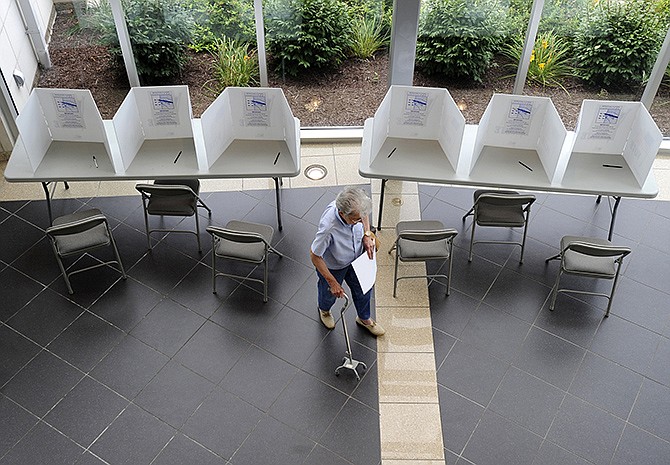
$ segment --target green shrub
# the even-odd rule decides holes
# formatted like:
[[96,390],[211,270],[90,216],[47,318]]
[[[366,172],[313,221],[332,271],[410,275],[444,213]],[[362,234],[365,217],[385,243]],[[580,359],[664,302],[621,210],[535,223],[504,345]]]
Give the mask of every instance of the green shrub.
[[348,52],[350,28],[346,7],[340,0],[269,0],[266,9],[266,41],[269,54],[278,62],[278,67],[284,73],[295,76],[301,71],[313,68],[318,69],[338,67]]
[[504,9],[496,0],[430,0],[424,3],[421,15],[417,43],[417,51],[416,62],[423,71],[429,74],[438,74],[455,78],[466,78],[481,82],[486,71],[492,64],[494,56],[500,49],[506,26]]
[[[562,81],[566,78],[574,75],[574,69],[571,64],[570,49],[568,42],[551,32],[541,32],[538,36],[531,54],[529,67],[527,76],[527,80],[546,86],[555,87],[563,87]],[[513,61],[512,65],[516,69],[521,57],[525,37],[517,36],[513,43],[508,46],[504,52]]]
[[195,22],[193,32],[193,38],[190,47],[197,52],[205,50],[215,53],[217,52],[217,39],[228,37],[240,43],[255,41],[255,27],[253,2],[246,0],[187,0],[187,4],[192,10],[195,16]]
[[352,25],[350,51],[352,56],[364,59],[370,58],[380,49],[388,45],[389,39],[389,33],[382,23],[382,20],[372,17],[359,17],[352,20]]
[[[193,26],[193,19],[188,9],[184,7],[180,0],[122,0],[123,7],[138,74],[143,84],[160,84],[180,74],[187,59],[186,52]],[[89,9],[90,22],[101,32],[101,41],[110,48],[111,53],[122,66],[123,60],[120,46],[108,0],[100,0]]]
[[601,0],[585,17],[578,31],[575,42],[575,58],[580,65],[579,74],[588,84],[615,89],[630,89],[640,86],[645,80],[653,65],[662,41],[661,18],[651,2],[644,0],[629,0],[622,2],[615,0]]
[[249,44],[236,42],[232,38],[215,39],[216,50],[213,54],[216,60],[214,67],[214,78],[206,83],[204,87],[212,93],[215,97],[228,86],[242,87],[247,86],[257,85],[259,81],[259,74],[258,59],[255,49],[251,48]]
[[390,34],[393,5],[393,0],[343,0],[347,8],[348,13],[354,23],[359,20],[363,19],[370,20],[375,20],[380,23],[384,34]]

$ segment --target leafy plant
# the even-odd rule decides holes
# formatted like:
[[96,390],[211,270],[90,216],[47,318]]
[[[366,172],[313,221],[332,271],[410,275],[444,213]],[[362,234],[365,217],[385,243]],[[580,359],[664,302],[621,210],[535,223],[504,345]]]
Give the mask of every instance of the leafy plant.
[[225,87],[232,86],[241,87],[246,86],[257,85],[259,78],[258,58],[254,49],[251,49],[249,44],[245,43],[240,43],[230,38],[225,38],[215,40],[216,48],[216,52],[213,54],[216,59],[214,67],[214,78],[206,83],[204,87],[214,95],[218,95]]
[[[138,74],[143,84],[162,83],[180,74],[187,59],[186,48],[190,40],[193,26],[193,19],[188,9],[184,7],[180,0],[123,0],[122,4],[126,17],[126,21]],[[122,66],[123,60],[110,6],[108,0],[99,0],[89,8],[89,20],[101,33],[101,42],[109,47],[111,53]]]
[[494,56],[500,49],[505,30],[505,11],[496,0],[430,0],[424,3],[421,15],[417,43],[417,63],[422,70],[429,74],[440,74],[450,77],[471,79],[480,83],[486,71],[492,64]]
[[269,54],[278,62],[278,67],[287,74],[297,76],[301,71],[313,68],[320,69],[338,67],[348,52],[350,30],[346,6],[339,0],[269,0],[266,9],[266,41]]
[[588,13],[578,31],[575,43],[575,58],[580,65],[579,74],[588,84],[613,88],[621,88],[628,89],[637,87],[642,84],[653,65],[662,41],[662,33],[660,17],[655,10],[653,3],[642,0],[629,0],[622,2],[615,0],[601,0]]
[[186,0],[189,8],[193,11],[195,18],[191,48],[198,52],[205,50],[216,54],[217,48],[217,39],[227,37],[235,40],[241,43],[254,41],[255,37],[255,28],[253,3],[247,0]]
[[361,17],[353,19],[352,27],[350,49],[352,56],[364,59],[370,58],[380,49],[388,45],[389,39],[389,34],[381,20],[374,17]]
[[[538,35],[531,54],[529,67],[527,76],[527,80],[535,82],[544,86],[564,88],[561,81],[575,74],[574,69],[571,63],[569,43],[550,31]],[[516,68],[520,60],[523,49],[524,37],[517,36],[513,42],[504,50],[504,54],[513,60],[512,66]]]

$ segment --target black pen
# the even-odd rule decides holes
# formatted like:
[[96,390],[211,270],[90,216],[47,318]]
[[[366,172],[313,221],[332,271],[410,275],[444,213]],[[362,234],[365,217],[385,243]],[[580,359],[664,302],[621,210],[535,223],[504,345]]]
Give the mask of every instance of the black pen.
[[530,171],[534,171],[533,170],[531,167],[519,160],[518,163],[522,165],[524,167]]
[[92,158],[94,162],[96,168],[99,168],[96,157],[93,154]]
[[178,160],[182,153],[182,151],[180,150],[173,162],[174,163],[176,164]]
[[274,160],[273,165],[277,165],[276,164],[280,155],[280,152],[278,152],[275,159]]
[[604,164],[601,166],[608,168],[623,168],[623,166],[619,165]]
[[394,147],[392,151],[391,151],[387,157],[388,158],[390,158],[393,154],[396,151],[397,147]]

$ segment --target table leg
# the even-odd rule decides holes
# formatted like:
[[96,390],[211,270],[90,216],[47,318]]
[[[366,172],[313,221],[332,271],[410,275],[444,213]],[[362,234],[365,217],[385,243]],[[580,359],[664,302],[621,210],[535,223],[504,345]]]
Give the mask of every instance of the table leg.
[[277,215],[278,229],[280,232],[283,229],[281,215],[280,192],[280,186],[282,183],[281,178],[277,177],[274,177],[275,184],[276,198]]
[[382,179],[381,182],[381,188],[379,204],[379,206],[377,228],[378,231],[381,231],[382,227],[381,225],[382,221],[382,216],[384,197],[385,185],[387,181],[387,179]]
[[614,225],[617,213],[618,208],[621,200],[621,196],[614,196],[612,197],[616,200],[615,201],[614,205],[611,211],[611,219],[608,236],[608,240],[612,241],[611,240],[613,235]]
[[48,186],[49,186],[50,182],[41,182],[42,186],[45,193],[47,206],[49,222],[50,226],[51,225],[53,221],[52,215],[51,198],[51,194],[50,194]]

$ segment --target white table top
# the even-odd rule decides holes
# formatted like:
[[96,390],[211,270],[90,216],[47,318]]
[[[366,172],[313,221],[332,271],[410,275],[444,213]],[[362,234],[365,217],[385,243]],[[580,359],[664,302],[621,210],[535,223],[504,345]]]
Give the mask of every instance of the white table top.
[[[193,178],[292,177],[300,174],[300,157],[292,158],[286,141],[262,140],[235,140],[208,170],[200,120],[195,118],[192,122],[194,138],[145,140],[128,169],[124,170],[119,148],[111,119],[103,121],[110,146],[110,154],[102,143],[73,142],[53,141],[39,166],[33,171],[20,136],[11,155],[4,173],[5,178],[11,182],[90,181],[107,180],[111,181],[171,178]],[[294,152],[299,154],[299,143]],[[277,153],[281,154],[274,164]]]
[[[365,123],[359,170],[360,175],[367,178],[388,179],[483,187],[507,188],[511,189],[644,198],[654,198],[659,192],[652,170],[641,188],[621,155],[570,154],[574,132],[568,132],[555,174],[549,179],[535,151],[486,146],[473,168],[469,169],[473,154],[477,129],[477,125],[466,125],[458,165],[453,167],[437,141],[389,138],[383,144],[378,156],[371,163],[372,129],[373,119],[369,118]],[[395,149],[391,157],[382,155]]]

